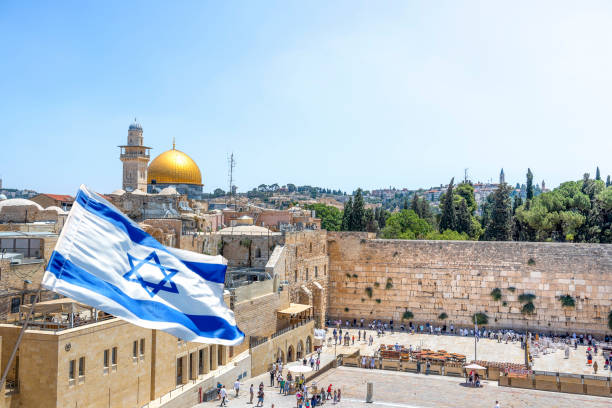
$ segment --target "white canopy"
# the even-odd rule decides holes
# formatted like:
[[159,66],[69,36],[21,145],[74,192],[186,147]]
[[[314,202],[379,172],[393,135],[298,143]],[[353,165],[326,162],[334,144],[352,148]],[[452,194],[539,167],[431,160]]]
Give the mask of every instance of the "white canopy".
[[469,369],[485,369],[487,368],[474,363],[471,363],[471,364],[464,366],[464,368]]
[[310,366],[298,365],[294,365],[296,366],[292,366],[288,367],[289,371],[296,373],[305,373],[313,371],[311,367]]

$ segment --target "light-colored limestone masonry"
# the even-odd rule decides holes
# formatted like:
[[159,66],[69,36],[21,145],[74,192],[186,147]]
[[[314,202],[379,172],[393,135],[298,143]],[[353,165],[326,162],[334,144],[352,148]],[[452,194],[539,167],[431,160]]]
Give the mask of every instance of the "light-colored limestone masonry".
[[[328,247],[330,276],[327,314],[333,318],[352,319],[356,318],[392,320],[397,324],[407,309],[414,314],[413,322],[428,322],[438,325],[470,326],[473,313],[482,312],[488,314],[490,327],[513,328],[563,332],[585,332],[601,334],[608,332],[607,317],[612,307],[612,245],[600,244],[446,241],[387,240],[371,239],[364,233],[328,232]],[[517,298],[524,293],[534,294],[535,315],[526,315],[521,312],[523,303]],[[558,297],[568,294],[575,299],[575,307],[563,307]],[[501,292],[501,299],[495,301],[490,293],[497,287]],[[437,318],[443,312],[449,317],[443,321]]]

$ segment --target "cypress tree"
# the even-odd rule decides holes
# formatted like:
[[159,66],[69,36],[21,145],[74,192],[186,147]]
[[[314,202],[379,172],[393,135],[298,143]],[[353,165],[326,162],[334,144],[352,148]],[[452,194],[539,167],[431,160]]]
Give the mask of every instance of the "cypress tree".
[[408,202],[407,197],[404,198],[403,209],[406,210],[408,209]]
[[343,231],[350,231],[352,226],[351,221],[352,223],[352,209],[353,205],[352,198],[348,198],[350,199],[345,203],[344,208],[341,229]]
[[380,208],[379,217],[377,220],[378,221],[378,225],[380,229],[384,228],[386,224],[386,211],[382,208]]
[[461,233],[465,233],[471,235],[472,228],[471,225],[471,216],[465,199],[462,198],[457,208],[456,214],[457,220],[457,232]]
[[600,170],[598,166],[597,165],[596,172],[595,180],[601,180]]
[[453,190],[454,176],[449,184],[442,203],[443,204],[443,208],[440,220],[440,232],[443,232],[448,229],[452,230],[456,230],[456,225],[457,223],[454,205],[453,202]]
[[526,199],[529,200],[533,199],[534,192],[533,185],[533,175],[530,169],[528,167],[527,178],[527,184]]
[[609,175],[608,174],[606,181],[606,187],[612,186],[611,180],[611,176]]
[[352,210],[351,215],[351,231],[365,231],[365,210],[362,192],[361,188],[358,188],[354,197]]
[[412,198],[410,208],[412,210],[420,217],[422,216],[419,213],[419,198],[417,193],[415,193]]
[[512,210],[510,200],[510,187],[505,183],[501,183],[492,195],[492,207],[489,221],[485,231],[485,239],[491,241],[507,241],[511,239],[512,227]]
[[518,195],[514,197],[513,204],[513,214],[515,213],[517,208],[523,204],[522,199],[520,196],[521,195]]

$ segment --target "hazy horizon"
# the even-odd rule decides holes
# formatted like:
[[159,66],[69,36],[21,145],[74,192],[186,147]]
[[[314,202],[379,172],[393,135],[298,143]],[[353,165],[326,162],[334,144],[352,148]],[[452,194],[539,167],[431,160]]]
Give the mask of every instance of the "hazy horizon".
[[233,151],[237,161],[235,183],[241,193],[264,183],[308,185],[337,189],[426,188],[462,179],[466,167],[472,181],[497,181],[501,167],[509,184],[524,183],[528,166],[534,172],[534,184],[545,180],[549,189],[600,168],[602,179],[612,173],[610,115],[612,108],[612,3],[600,1],[584,3],[557,1],[499,3],[467,1],[369,3],[352,1],[227,3],[186,1],[181,3],[108,1],[101,3],[0,3],[0,39],[5,63],[0,65],[0,89],[5,96],[0,102],[0,173],[5,188],[30,188],[40,192],[74,194],[81,183],[105,194],[121,187],[122,167],[117,146],[126,142],[128,126],[136,116],[143,127],[145,144],[153,147],[152,158],[170,148],[175,137],[177,148],[189,154],[201,168],[205,192],[228,188],[227,157]]

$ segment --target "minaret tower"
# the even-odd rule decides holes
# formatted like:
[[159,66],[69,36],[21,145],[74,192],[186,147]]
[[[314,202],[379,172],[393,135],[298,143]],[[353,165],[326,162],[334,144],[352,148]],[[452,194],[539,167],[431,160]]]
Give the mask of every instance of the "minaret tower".
[[127,145],[120,145],[120,159],[123,163],[123,184],[122,188],[126,191],[133,191],[137,189],[144,192],[147,192],[147,170],[150,157],[149,152],[151,148],[143,145],[143,130],[141,126],[135,119],[133,123],[129,126],[128,132]]

